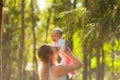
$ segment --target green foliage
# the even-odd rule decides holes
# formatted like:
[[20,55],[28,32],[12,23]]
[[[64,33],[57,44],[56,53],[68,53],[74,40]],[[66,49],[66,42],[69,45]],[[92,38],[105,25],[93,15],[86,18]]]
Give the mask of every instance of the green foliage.
[[[49,26],[48,31],[48,43],[52,44],[51,35],[51,31],[54,27],[58,27],[62,28],[63,32],[63,36],[66,40],[70,37],[72,36],[73,44],[73,54],[83,61],[83,54],[86,54],[82,51],[84,48],[83,44],[87,44],[86,45],[87,59],[90,60],[91,64],[90,65],[92,69],[91,72],[92,70],[91,76],[92,74],[92,80],[95,80],[96,74],[97,61],[96,56],[97,52],[95,47],[100,48],[100,62],[101,64],[103,59],[101,50],[102,48],[105,54],[105,61],[104,59],[105,67],[105,76],[104,76],[106,80],[112,78],[111,75],[115,75],[115,77],[119,79],[120,77],[119,75],[120,73],[119,69],[120,65],[120,0],[91,0],[89,7],[90,8],[81,7],[74,9],[69,10],[71,11],[66,11],[66,1],[62,0],[50,0],[46,0],[46,3],[47,7],[42,12],[39,7],[39,4],[35,3],[38,1],[34,0],[34,16],[36,39],[36,52],[40,46],[45,43],[46,38],[46,27],[48,23],[48,19],[50,14],[50,10],[51,10],[51,14]],[[3,41],[2,48],[3,55],[2,55],[4,59],[3,64],[3,68],[4,72],[3,74],[4,80],[17,80],[18,68],[18,56],[20,39],[21,17],[21,2],[18,0],[4,0],[3,15],[3,20],[2,37]],[[30,0],[25,0],[25,31],[25,45],[24,49],[23,58],[24,80],[28,80],[33,76],[32,72],[33,66],[33,42],[34,42],[33,38],[31,14],[31,4]],[[76,79],[74,80],[82,80],[82,71],[84,67],[82,69],[78,70],[78,75]],[[77,5],[79,2],[83,2],[83,0],[78,0]],[[30,67],[30,70],[25,68]],[[89,65],[85,65],[83,66],[87,66]],[[91,59],[90,57],[91,54]],[[28,64],[30,63],[31,65]]]
[[117,40],[115,40],[114,44],[115,46],[113,48],[114,51],[118,51],[119,53],[120,49],[120,42]]
[[[116,71],[116,67],[117,68],[119,67],[116,63],[116,62],[120,63],[119,62],[116,57],[113,58],[115,58],[113,62],[112,60],[111,62],[112,57],[108,57],[111,55],[116,55],[117,52],[117,55],[120,51],[119,52],[119,37],[118,35],[120,31],[119,32],[120,26],[119,28],[120,22],[119,23],[120,19],[118,14],[120,13],[119,8],[120,1],[118,0],[109,0],[103,1],[105,0],[98,0],[96,1],[92,0],[95,2],[91,2],[94,4],[90,6],[90,7],[94,8],[89,10],[91,11],[88,11],[84,8],[79,8],[74,10],[68,11],[63,12],[58,16],[62,22],[61,26],[65,33],[65,38],[72,36],[76,33],[77,33],[79,37],[80,41],[82,41],[82,44],[86,44],[89,51],[90,50],[95,48],[93,47],[100,48],[99,51],[100,49],[100,63],[103,59],[101,55],[102,55],[101,48],[105,49],[104,50],[105,56],[108,56],[106,57],[104,58],[108,61],[105,62],[108,67],[111,67],[112,62],[114,63],[115,69],[115,70],[112,71]],[[97,54],[95,49],[95,54],[93,51],[91,54],[92,55],[91,64],[92,68],[96,68],[97,67],[96,62],[96,56],[93,55],[99,54],[98,52]],[[111,45],[110,43],[114,43],[115,41],[115,45]],[[118,42],[116,42],[116,38],[117,40]],[[100,45],[104,45],[103,47]],[[77,40],[77,38],[74,39]],[[81,45],[81,43],[78,44]],[[75,44],[76,46],[76,43]]]
[[91,61],[92,65],[91,63],[91,68],[94,69],[95,69],[97,65],[96,62],[96,58],[94,56]]
[[104,44],[103,48],[106,53],[112,53],[112,45],[108,43],[104,43]]
[[83,21],[83,17],[86,16],[87,11],[86,10],[85,8],[81,8],[77,9],[74,9],[70,11],[66,11],[59,14],[61,15],[58,16],[62,22],[61,27],[62,25],[62,28],[64,31],[66,37],[69,37],[75,33],[75,32],[80,31],[83,26],[83,23],[86,23]]

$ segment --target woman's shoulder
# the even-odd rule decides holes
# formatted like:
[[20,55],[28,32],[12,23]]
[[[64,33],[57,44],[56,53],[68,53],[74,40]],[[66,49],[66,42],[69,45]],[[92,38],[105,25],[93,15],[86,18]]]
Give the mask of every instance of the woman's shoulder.
[[52,65],[49,69],[49,71],[54,72],[55,68],[56,70],[57,65]]

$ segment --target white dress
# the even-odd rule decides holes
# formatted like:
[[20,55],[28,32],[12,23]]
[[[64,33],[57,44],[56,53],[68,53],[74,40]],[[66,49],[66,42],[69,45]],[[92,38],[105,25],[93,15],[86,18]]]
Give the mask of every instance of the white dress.
[[59,76],[61,77],[55,77],[52,73],[50,68],[49,70],[49,80],[67,80],[67,76],[65,75]]

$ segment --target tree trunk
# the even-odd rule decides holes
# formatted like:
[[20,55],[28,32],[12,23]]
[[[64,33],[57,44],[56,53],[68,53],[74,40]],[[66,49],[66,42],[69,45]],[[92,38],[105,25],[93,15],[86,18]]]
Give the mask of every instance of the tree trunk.
[[23,77],[23,73],[22,75],[23,71],[23,68],[22,67],[23,63],[22,59],[23,59],[24,45],[24,37],[25,33],[24,26],[24,0],[21,0],[21,30],[20,43],[19,54],[19,58],[18,69],[19,71],[18,80],[24,80],[22,79]]
[[[73,36],[71,33],[71,36],[68,36],[68,41],[67,39],[66,43],[68,46],[68,48],[69,46],[72,51],[73,47],[72,35]],[[66,6],[65,7],[66,11],[70,11],[71,9],[71,1],[70,0],[66,0]]]
[[[0,57],[0,80],[2,80],[2,57]],[[0,54],[1,54],[1,53],[0,52]]]
[[[103,42],[101,42],[100,38],[98,42],[100,44],[97,44],[96,50],[97,54],[96,52],[97,64],[97,80],[104,80],[104,71],[105,59],[105,55],[103,49]],[[102,58],[102,62],[101,63],[100,58]],[[100,54],[101,54],[101,55],[100,56]]]
[[84,0],[84,5],[87,9],[88,11],[89,5],[89,0]]
[[66,0],[66,9],[67,11],[71,10],[71,1],[70,0]]
[[[101,73],[101,80],[104,80],[104,76],[105,68],[104,70],[105,66],[105,54],[103,48],[102,49],[102,66],[101,70],[102,68]],[[102,47],[103,47],[103,46],[102,45]]]
[[2,80],[2,0],[0,0],[0,80]]
[[91,11],[92,10],[91,5],[90,1],[91,2],[94,0],[84,0],[84,6],[85,6],[87,10]]
[[36,78],[36,74],[35,74],[37,71],[37,64],[36,51],[36,40],[35,29],[35,25],[34,12],[34,4],[33,0],[31,0],[31,9],[32,15],[31,13],[32,19],[32,29],[34,41],[33,44],[34,42],[33,46],[34,44],[33,56],[34,54],[33,59],[33,80],[37,79]]
[[[115,58],[115,54],[113,53],[114,51],[112,46],[111,60],[112,66],[112,79],[110,80],[116,80],[114,69],[115,69],[115,64],[114,66]],[[114,46],[113,43],[112,45]]]
[[89,71],[89,72],[88,76],[89,80],[92,80],[92,76],[90,75],[92,75],[91,71],[92,71],[91,65],[92,53],[92,45],[89,50],[89,56],[88,54],[89,58],[89,61],[88,59],[89,63],[89,69],[88,67]]
[[[7,31],[2,31],[2,73],[3,71],[2,75],[2,79],[5,80],[9,80],[11,75],[10,70],[11,70],[10,65],[11,67],[10,53],[11,55],[11,47],[10,49],[11,45],[10,42],[11,44],[11,39],[12,39],[10,35],[11,31],[10,33],[10,28],[9,28],[5,26],[4,25],[4,29]],[[6,22],[10,20],[10,18],[9,20],[7,16],[5,13],[4,19]],[[7,18],[7,19],[6,20],[6,18]],[[7,77],[6,78],[6,76],[7,76]]]
[[1,50],[1,46],[2,36],[2,0],[0,0],[0,48]]
[[[48,8],[49,15],[47,20],[46,31],[46,37],[45,42],[48,43],[48,33],[50,22],[50,18],[51,20],[53,6],[49,9]],[[57,1],[53,0],[53,4],[55,4],[55,2]]]
[[44,42],[48,43],[47,39],[48,37],[48,33],[50,21],[51,16],[52,12],[52,8],[47,10],[49,11],[49,14],[48,19],[47,19],[46,32],[46,41]]
[[76,7],[77,0],[74,0],[73,7],[74,10]]
[[83,61],[84,65],[83,70],[83,80],[87,80],[88,72],[88,64],[87,53],[88,55],[87,50],[87,45],[85,44],[83,44]]
[[[97,44],[96,50],[96,54],[97,66],[96,72],[97,76],[96,74],[96,80],[101,80],[100,77],[101,77],[101,73],[100,60],[100,48],[101,48],[99,44]],[[98,43],[100,43],[99,41]]]

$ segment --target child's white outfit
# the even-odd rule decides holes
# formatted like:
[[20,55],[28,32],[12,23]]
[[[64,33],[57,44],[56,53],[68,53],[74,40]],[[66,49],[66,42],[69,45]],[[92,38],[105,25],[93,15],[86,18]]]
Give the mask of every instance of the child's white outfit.
[[[65,44],[65,42],[63,38],[60,38],[57,43],[53,42],[53,46],[55,46],[59,48],[59,54],[62,59],[61,60],[60,64],[71,64],[72,62],[68,57],[64,55],[64,51],[66,47]],[[72,72],[67,74],[71,77],[74,75],[77,75],[77,72],[75,71]]]
[[53,42],[53,45],[59,48],[59,52],[63,52],[65,49],[65,43],[64,39],[60,38],[57,43]]

